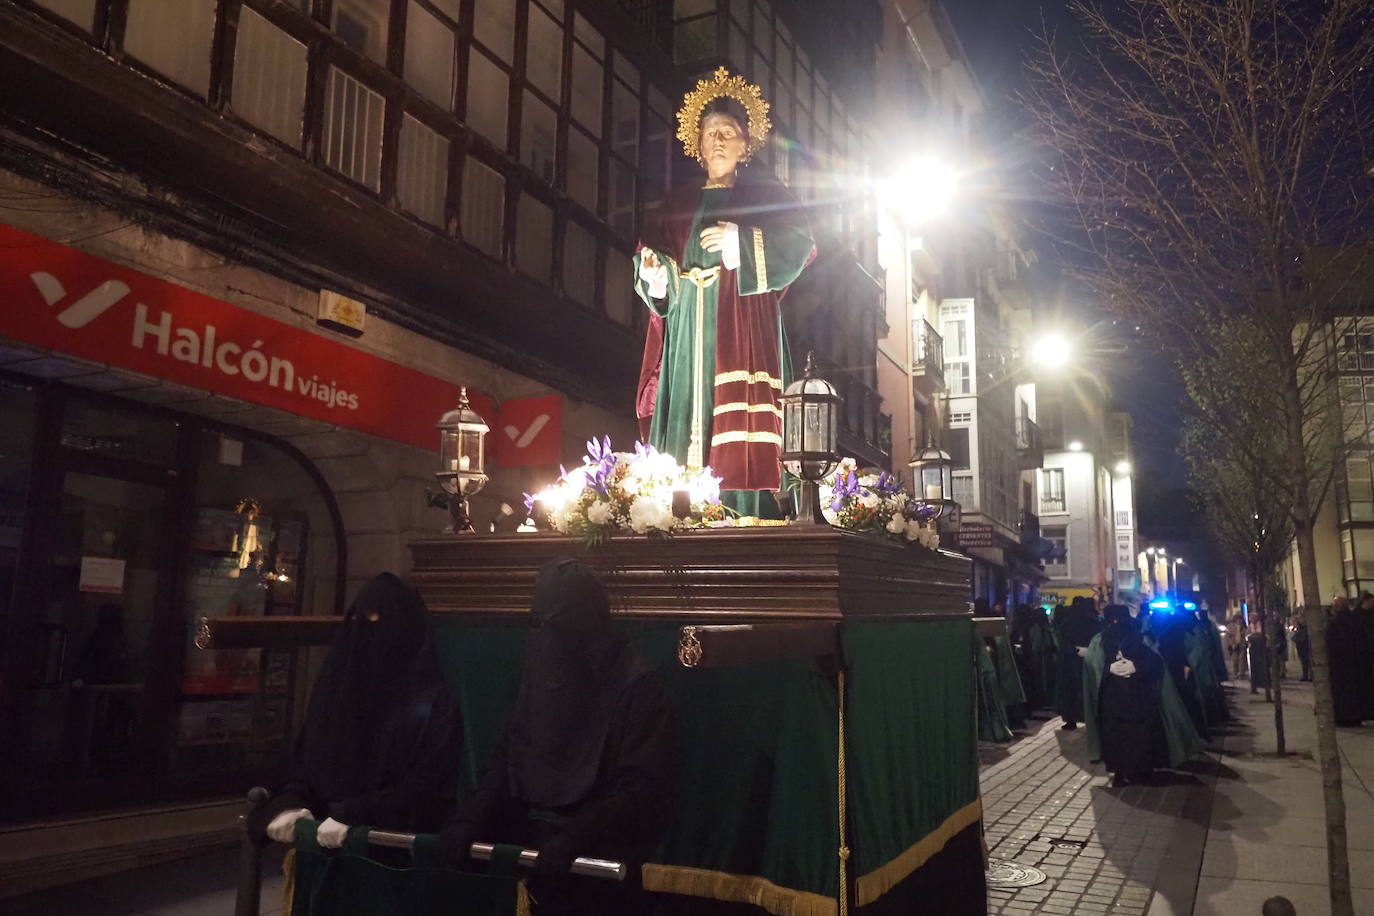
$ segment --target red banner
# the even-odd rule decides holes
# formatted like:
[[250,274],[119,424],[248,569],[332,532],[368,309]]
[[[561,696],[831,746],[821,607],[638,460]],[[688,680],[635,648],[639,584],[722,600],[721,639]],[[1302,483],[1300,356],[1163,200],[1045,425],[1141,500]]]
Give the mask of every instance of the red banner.
[[495,444],[495,462],[501,467],[557,466],[561,460],[560,450],[562,430],[563,402],[561,397],[555,395],[502,402],[497,413],[497,423],[490,434]]
[[[437,449],[436,420],[457,403],[458,385],[381,358],[324,336],[266,317],[19,230],[0,224],[0,336],[305,416],[431,450]],[[470,390],[472,405],[489,423],[495,412],[491,398]]]

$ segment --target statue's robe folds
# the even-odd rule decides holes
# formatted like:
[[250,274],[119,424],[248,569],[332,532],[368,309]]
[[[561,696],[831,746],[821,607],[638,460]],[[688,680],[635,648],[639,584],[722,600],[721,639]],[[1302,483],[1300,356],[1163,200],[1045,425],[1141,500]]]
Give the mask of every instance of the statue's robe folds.
[[[791,373],[779,307],[786,290],[815,255],[814,242],[799,205],[781,185],[771,180],[750,180],[742,175],[734,188],[678,188],[648,221],[635,258],[636,289],[651,313],[637,393],[637,413],[649,443],[691,468],[712,467],[726,491],[766,491],[780,488],[781,413],[779,398]],[[701,248],[700,232],[720,222],[737,223],[740,261],[737,271],[723,268],[720,255]],[[646,250],[653,250],[668,269],[667,295],[656,300],[638,271]],[[756,514],[757,500],[742,493],[725,499],[745,514]]]

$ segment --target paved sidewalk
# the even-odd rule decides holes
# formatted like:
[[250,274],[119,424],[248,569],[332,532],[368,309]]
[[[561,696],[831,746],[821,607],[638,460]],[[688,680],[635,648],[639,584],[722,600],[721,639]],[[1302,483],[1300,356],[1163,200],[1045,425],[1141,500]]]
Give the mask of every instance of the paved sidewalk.
[[[1315,734],[1309,685],[1285,681],[1285,717],[1290,757],[1274,758],[1273,706],[1241,689],[1230,690],[1234,718],[1205,756],[1182,772],[1161,773],[1154,784],[1111,789],[1102,767],[1087,763],[1082,730],[1062,732],[1059,719],[1030,723],[1029,734],[1008,747],[981,746],[986,838],[992,857],[1042,869],[1049,879],[1036,887],[989,891],[990,914],[1109,914],[1125,916],[1259,916],[1263,901],[1274,894],[1289,897],[1300,916],[1328,914],[1324,820],[1319,770],[1311,758]],[[1340,729],[1355,912],[1374,913],[1374,728]]]

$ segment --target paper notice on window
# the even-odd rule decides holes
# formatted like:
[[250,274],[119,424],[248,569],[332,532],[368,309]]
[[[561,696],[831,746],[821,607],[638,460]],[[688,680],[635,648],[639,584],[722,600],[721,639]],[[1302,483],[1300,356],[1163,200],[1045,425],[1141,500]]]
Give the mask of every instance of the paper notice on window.
[[79,584],[79,591],[113,594],[123,593],[126,561],[121,559],[83,556],[81,560]]

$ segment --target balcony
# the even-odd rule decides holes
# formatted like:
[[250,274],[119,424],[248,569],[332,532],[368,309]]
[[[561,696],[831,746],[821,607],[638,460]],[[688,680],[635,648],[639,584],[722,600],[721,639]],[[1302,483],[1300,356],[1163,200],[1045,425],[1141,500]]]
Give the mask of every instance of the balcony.
[[1028,417],[1018,416],[1016,422],[1016,447],[1019,470],[1033,470],[1043,466],[1044,446],[1039,426]]
[[1020,524],[1021,544],[1036,546],[1041,536],[1040,520],[1038,515],[1027,510],[1022,510]]
[[917,389],[929,396],[941,392],[945,389],[943,339],[928,321],[920,319],[913,323],[913,345],[914,349],[912,370]]

